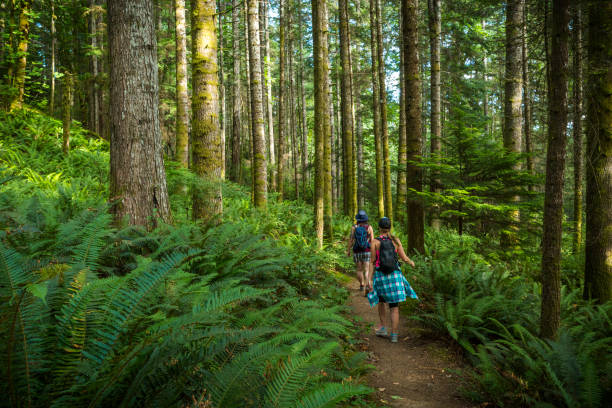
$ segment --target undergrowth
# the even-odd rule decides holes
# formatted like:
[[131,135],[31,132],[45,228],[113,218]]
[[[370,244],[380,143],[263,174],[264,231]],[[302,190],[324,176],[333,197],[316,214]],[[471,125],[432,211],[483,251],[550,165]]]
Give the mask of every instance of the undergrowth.
[[366,354],[353,351],[348,341],[356,329],[344,316],[346,291],[328,273],[338,262],[337,251],[315,251],[310,210],[301,204],[271,202],[265,215],[251,208],[248,192],[231,184],[224,187],[224,224],[208,227],[191,222],[188,202],[192,188],[206,188],[188,172],[170,163],[167,170],[174,217],[173,225],[160,225],[151,232],[137,227],[115,228],[107,208],[108,148],[106,141],[90,139],[78,126],[73,126],[70,155],[61,153],[60,123],[28,110],[0,117],[0,315],[1,395],[0,406],[89,407],[127,406],[302,407],[363,406],[370,389],[362,385]]

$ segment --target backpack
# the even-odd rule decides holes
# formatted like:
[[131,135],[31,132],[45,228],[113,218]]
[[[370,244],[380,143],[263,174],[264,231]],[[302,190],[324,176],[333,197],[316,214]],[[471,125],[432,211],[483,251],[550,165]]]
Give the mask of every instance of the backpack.
[[398,258],[396,250],[392,240],[387,237],[379,237],[377,238],[380,242],[379,253],[379,265],[378,269],[385,274],[389,274],[393,272],[398,269]]
[[365,252],[370,250],[370,244],[368,238],[368,225],[366,224],[365,226],[361,225],[357,225],[354,232],[354,237],[353,252]]

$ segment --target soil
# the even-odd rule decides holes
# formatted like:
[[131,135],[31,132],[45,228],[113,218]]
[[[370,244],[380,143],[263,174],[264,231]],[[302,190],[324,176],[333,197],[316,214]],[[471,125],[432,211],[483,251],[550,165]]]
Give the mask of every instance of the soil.
[[[376,367],[368,376],[368,384],[376,390],[375,400],[384,406],[419,408],[466,408],[475,406],[461,398],[458,391],[459,379],[455,371],[462,367],[460,360],[444,343],[429,337],[418,324],[403,316],[400,303],[400,318],[399,341],[393,345],[388,338],[375,336],[374,330],[378,325],[379,321],[377,307],[371,308],[363,293],[355,288],[354,280],[350,287],[350,306],[364,330],[362,347],[369,355],[368,362]],[[389,316],[387,308],[387,320]]]

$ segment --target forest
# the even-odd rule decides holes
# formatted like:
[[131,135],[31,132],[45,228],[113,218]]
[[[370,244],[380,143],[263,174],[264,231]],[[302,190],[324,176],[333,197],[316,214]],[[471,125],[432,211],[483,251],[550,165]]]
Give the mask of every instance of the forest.
[[[408,349],[417,343],[459,363],[451,374],[429,379],[432,389],[447,380],[457,407],[596,408],[612,402],[612,1],[608,0],[240,0],[0,0],[0,396],[0,407],[384,407],[451,407],[433,399],[425,404],[425,386],[410,384],[418,394],[410,396],[394,390],[392,380],[377,386],[372,376],[388,369],[375,355],[386,350],[412,370]],[[369,301],[357,292],[354,260],[346,255],[357,213],[365,209],[373,227],[385,216],[415,265],[400,267],[419,297],[400,304],[400,345],[375,337],[370,322],[350,304]]]

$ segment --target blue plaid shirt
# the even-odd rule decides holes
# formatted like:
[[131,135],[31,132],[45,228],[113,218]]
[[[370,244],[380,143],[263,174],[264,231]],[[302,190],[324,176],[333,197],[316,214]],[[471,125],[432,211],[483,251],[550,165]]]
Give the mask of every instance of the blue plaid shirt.
[[383,299],[386,303],[397,303],[405,301],[407,297],[418,299],[418,297],[402,273],[399,269],[389,274],[385,274],[376,269],[374,273],[373,282],[373,289],[367,296],[371,307],[373,307]]

